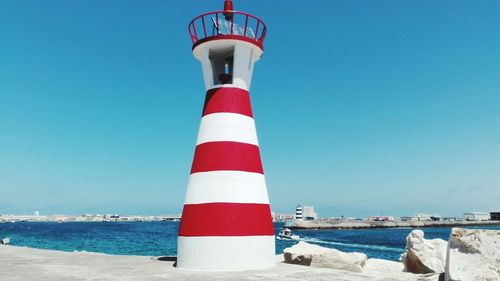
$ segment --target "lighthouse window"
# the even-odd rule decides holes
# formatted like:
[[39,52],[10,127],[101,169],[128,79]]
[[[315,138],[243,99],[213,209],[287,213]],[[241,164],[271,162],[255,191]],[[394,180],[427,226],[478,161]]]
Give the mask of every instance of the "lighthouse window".
[[209,56],[212,68],[213,77],[214,85],[223,84],[231,84],[233,81],[233,71],[234,51],[234,47],[229,50],[219,51],[211,51]]

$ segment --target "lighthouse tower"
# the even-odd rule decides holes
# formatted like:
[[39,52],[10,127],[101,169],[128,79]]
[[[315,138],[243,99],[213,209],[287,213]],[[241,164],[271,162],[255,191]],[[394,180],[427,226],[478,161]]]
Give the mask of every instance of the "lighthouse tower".
[[201,62],[206,91],[206,96],[181,221],[179,228],[177,267],[186,269],[214,271],[244,270],[273,267],[275,258],[275,240],[269,202],[249,93],[254,65],[260,58],[263,52],[263,44],[266,33],[266,27],[260,19],[247,13],[233,11],[232,1],[226,0],[223,11],[205,13],[193,19],[189,25],[189,31],[193,44],[192,50],[195,58]]

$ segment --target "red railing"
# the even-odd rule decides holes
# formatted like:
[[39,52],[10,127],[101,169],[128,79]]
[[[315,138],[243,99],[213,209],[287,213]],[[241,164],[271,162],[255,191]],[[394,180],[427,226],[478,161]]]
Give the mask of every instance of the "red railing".
[[254,41],[262,48],[266,34],[266,27],[263,21],[253,15],[242,12],[230,11],[216,11],[203,14],[193,19],[190,23],[188,27],[191,39],[195,46],[201,40],[208,38],[228,35],[234,38],[240,36],[246,40],[244,41]]

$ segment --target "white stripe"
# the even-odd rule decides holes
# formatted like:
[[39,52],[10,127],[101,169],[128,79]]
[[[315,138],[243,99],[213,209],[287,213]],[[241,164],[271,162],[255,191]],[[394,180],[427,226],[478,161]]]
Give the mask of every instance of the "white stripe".
[[252,144],[258,146],[258,142],[257,137],[254,119],[244,115],[233,113],[212,113],[204,116],[201,121],[197,142],[196,145],[208,142],[219,141],[231,141]]
[[212,271],[239,271],[244,270],[269,268],[275,265],[275,236],[254,236],[194,237],[190,237],[178,236],[177,267],[182,269]]
[[[248,92],[249,91],[247,87],[245,86],[238,85],[232,84],[217,84],[206,88],[206,92],[207,91],[220,88],[236,88],[244,90]],[[212,77],[211,79],[213,79]]]
[[191,174],[189,181],[185,200],[185,204],[197,204],[219,202],[244,203],[250,203],[269,204],[269,200],[264,175],[259,173],[246,172],[240,171],[212,171],[208,172],[202,172]]

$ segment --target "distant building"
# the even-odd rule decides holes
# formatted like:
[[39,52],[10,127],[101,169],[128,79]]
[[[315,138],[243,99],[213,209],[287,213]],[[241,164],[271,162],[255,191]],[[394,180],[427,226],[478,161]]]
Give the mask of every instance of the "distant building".
[[296,214],[280,214],[272,213],[272,217],[274,222],[281,222],[294,219],[295,215]]
[[467,212],[463,214],[463,219],[467,221],[485,221],[490,220],[490,215],[489,213],[481,212]]
[[313,206],[303,206],[302,215],[304,220],[317,220],[318,218],[318,216],[316,212],[315,211]]
[[295,218],[297,220],[303,220],[303,212],[302,207],[300,204],[296,207]]
[[500,221],[500,210],[498,211],[496,211],[490,212],[490,219],[496,221]]
[[427,214],[420,213],[412,216],[405,216],[401,217],[401,221],[429,221],[433,220],[431,215]]
[[433,221],[440,221],[443,219],[439,216],[437,215],[433,215],[429,218]]
[[369,216],[368,219],[370,221],[394,221],[394,217],[390,216]]
[[417,219],[417,221],[431,221],[432,219],[432,215],[427,214],[423,213],[418,213],[420,214],[416,214],[415,216]]

